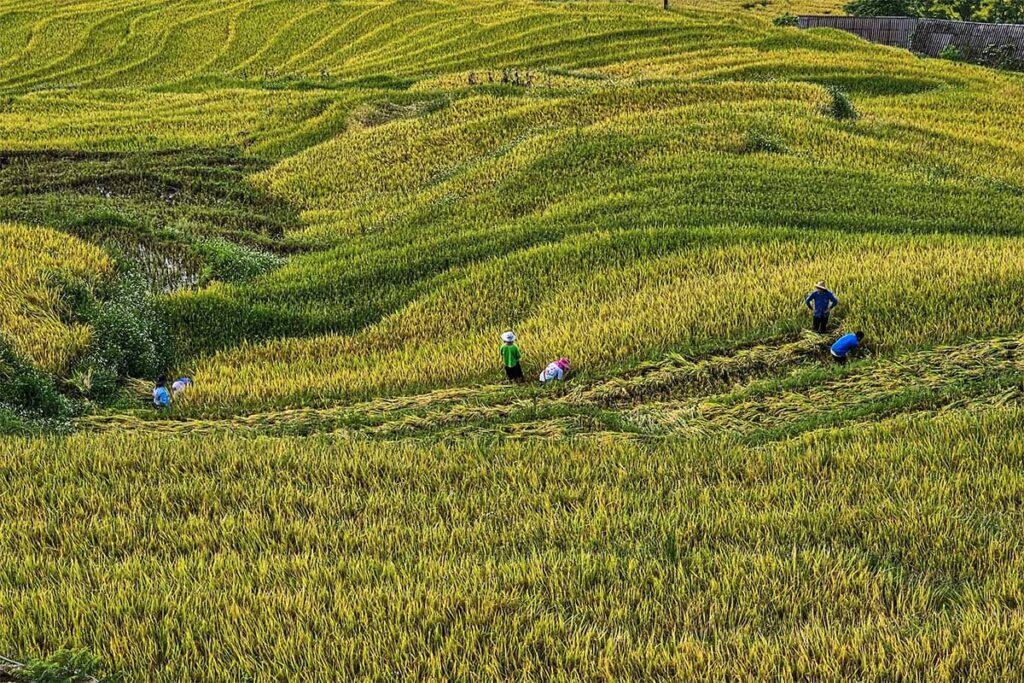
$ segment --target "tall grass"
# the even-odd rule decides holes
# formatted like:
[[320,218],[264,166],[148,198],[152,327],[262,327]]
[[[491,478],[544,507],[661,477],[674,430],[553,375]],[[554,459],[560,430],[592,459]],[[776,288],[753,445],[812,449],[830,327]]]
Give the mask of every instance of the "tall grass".
[[0,224],[0,335],[13,345],[14,350],[40,368],[59,374],[66,370],[71,362],[87,348],[91,339],[90,326],[68,319],[72,312],[64,290],[64,284],[76,284],[87,288],[96,286],[113,273],[112,263],[102,250],[70,236],[50,230],[12,224]]
[[845,303],[836,316],[846,329],[865,329],[870,344],[882,353],[1019,330],[1023,274],[1019,240],[1007,238],[861,236],[819,232],[813,242],[787,232],[768,233],[725,227],[707,233],[669,230],[591,234],[480,264],[391,316],[355,335],[284,340],[227,351],[199,365],[198,383],[189,405],[195,410],[251,410],[268,405],[312,405],[477,381],[496,375],[496,340],[503,329],[514,326],[521,335],[528,368],[540,368],[549,359],[568,354],[585,373],[673,349],[696,353],[747,340],[754,341],[808,325],[802,295],[817,278],[828,278]]
[[883,680],[958,677],[987,682],[1014,678],[1021,658],[1020,581],[1022,458],[1019,411],[991,411],[901,420],[754,449],[713,441],[673,442],[654,449],[623,443],[428,447],[337,439],[240,439],[225,435],[189,438],[115,434],[0,442],[0,471],[11,494],[0,497],[1,642],[9,651],[32,656],[70,643],[89,648],[138,680],[168,681],[272,676],[298,680],[377,678],[550,679],[573,675],[614,678]]
[[[0,226],[0,333],[37,366],[60,375],[91,337],[62,297],[102,281],[113,268],[101,249],[38,224],[100,240],[113,234],[185,283],[211,284],[159,300],[196,386],[159,419],[132,398],[75,424],[105,432],[0,441],[0,654],[29,658],[68,646],[87,647],[137,680],[641,680],[1015,680],[1021,663],[1022,438],[1020,336],[1024,323],[1024,88],[1019,77],[922,59],[842,34],[772,27],[775,14],[835,10],[832,0],[658,2],[153,0],[38,3],[0,0],[0,148],[34,152],[31,165],[0,154],[0,210],[20,223]],[[840,295],[839,330],[865,329],[870,357],[845,369],[818,367],[821,342],[797,334],[808,322],[802,296],[821,277]],[[518,331],[529,372],[569,354],[579,373],[568,387],[501,388],[497,334]],[[149,374],[162,359],[118,338],[136,322],[128,306],[107,329],[124,373]],[[132,231],[189,251],[206,269],[182,279],[164,251],[139,250]],[[33,374],[16,389],[61,404],[52,382]],[[836,116],[836,91],[858,116]],[[129,383],[146,397],[153,377]]]

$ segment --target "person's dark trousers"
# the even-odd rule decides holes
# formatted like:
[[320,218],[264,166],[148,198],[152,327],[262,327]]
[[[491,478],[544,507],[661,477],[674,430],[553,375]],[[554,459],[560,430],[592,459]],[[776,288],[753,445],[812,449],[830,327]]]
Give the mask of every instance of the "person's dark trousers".
[[827,332],[827,329],[829,318],[828,314],[824,316],[820,317],[815,316],[813,319],[813,329],[815,332],[823,334]]
[[505,367],[507,378],[508,380],[517,383],[522,383],[525,379],[521,365],[517,363],[514,367]]
[[848,356],[838,356],[833,354],[832,356],[836,363],[840,365],[846,365],[848,360]]

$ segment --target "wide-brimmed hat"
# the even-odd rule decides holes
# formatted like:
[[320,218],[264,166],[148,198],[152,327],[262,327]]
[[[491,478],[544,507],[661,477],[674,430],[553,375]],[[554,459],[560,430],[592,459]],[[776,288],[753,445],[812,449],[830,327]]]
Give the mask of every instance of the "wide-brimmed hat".
[[570,367],[570,360],[564,357],[555,362],[557,365],[564,370],[568,370]]
[[516,341],[517,337],[515,333],[511,331],[507,331],[500,336],[503,342],[509,343],[513,343]]
[[827,290],[826,282],[823,280],[815,284],[815,288],[821,290]]

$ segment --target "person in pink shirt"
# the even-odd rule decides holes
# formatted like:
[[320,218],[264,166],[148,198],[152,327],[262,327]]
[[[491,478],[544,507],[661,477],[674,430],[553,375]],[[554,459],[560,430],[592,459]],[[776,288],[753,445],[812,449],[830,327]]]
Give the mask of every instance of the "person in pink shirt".
[[562,358],[553,362],[547,366],[540,376],[540,381],[542,384],[551,381],[563,381],[570,370],[570,363],[569,358]]

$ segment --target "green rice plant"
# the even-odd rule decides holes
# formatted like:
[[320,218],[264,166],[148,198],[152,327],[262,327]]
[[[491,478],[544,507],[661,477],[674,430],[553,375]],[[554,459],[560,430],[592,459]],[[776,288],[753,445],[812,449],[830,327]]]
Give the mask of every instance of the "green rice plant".
[[56,276],[82,282],[87,287],[95,287],[112,275],[113,264],[100,249],[64,234],[50,230],[13,224],[0,224],[0,303],[0,335],[11,343],[17,353],[29,359],[38,367],[57,374],[65,372],[75,358],[85,351],[91,341],[91,331],[88,326],[68,319],[70,311]]
[[536,680],[573,676],[774,679],[800,674],[824,680],[924,678],[949,672],[979,680],[1007,680],[1017,671],[1023,626],[1015,606],[1020,597],[1020,409],[987,408],[817,432],[792,441],[752,448],[714,440],[671,441],[655,446],[616,441],[449,444],[373,443],[336,436],[248,439],[226,434],[187,437],[120,433],[0,442],[4,495],[0,497],[0,610],[0,643],[26,659],[70,645],[87,648],[130,678],[157,681],[273,674],[299,680],[390,676],[484,679],[513,673]]
[[[188,411],[250,411],[263,406],[292,407],[323,404],[474,382],[498,372],[496,340],[503,329],[513,326],[523,335],[527,367],[540,367],[547,359],[568,355],[588,372],[675,348],[691,354],[714,349],[717,340],[750,341],[800,328],[807,314],[801,303],[808,285],[825,274],[847,302],[844,324],[868,330],[880,352],[886,352],[1009,332],[1021,325],[1015,302],[1020,282],[1018,242],[1010,238],[897,237],[821,234],[813,245],[791,235],[754,239],[751,231],[721,227],[718,241],[697,242],[693,233],[667,230],[588,235],[479,264],[397,313],[356,334],[281,340],[232,350],[209,359],[197,369],[198,387],[189,398]],[[735,293],[743,293],[742,304],[736,304]],[[1008,305],[989,306],[994,299]]]
[[827,90],[831,98],[831,102],[826,109],[827,114],[838,121],[855,119],[859,116],[848,95],[840,89],[831,85]]

